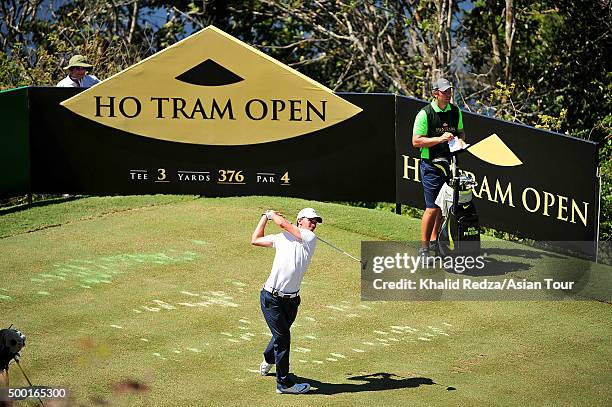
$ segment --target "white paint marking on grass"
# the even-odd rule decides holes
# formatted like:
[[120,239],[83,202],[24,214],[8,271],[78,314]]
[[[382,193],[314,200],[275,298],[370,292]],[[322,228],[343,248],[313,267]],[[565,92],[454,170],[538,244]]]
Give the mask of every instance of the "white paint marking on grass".
[[240,341],[235,339],[229,338],[228,341],[236,343],[240,343]]
[[199,245],[204,245],[208,244],[208,242],[201,240],[194,240],[196,239],[190,241],[193,243]]
[[233,334],[226,332],[221,332],[221,334],[229,337],[233,337]]
[[317,340],[317,338],[315,336],[311,335],[305,335],[304,338],[307,339],[313,340]]
[[260,374],[260,371],[258,370],[251,369],[247,369],[248,372]]
[[50,294],[49,292],[45,291],[38,291],[37,293],[38,295],[42,295],[49,296]]
[[201,350],[197,348],[187,348],[187,350],[188,350],[195,353],[201,353]]
[[246,341],[251,341],[251,337],[250,337],[247,335],[241,335],[240,338]]
[[326,307],[331,309],[343,312],[347,311],[346,310],[340,307],[332,305],[327,305]]
[[352,348],[351,350],[358,353],[363,353],[366,351],[361,349],[356,348]]
[[245,380],[240,378],[235,378],[234,380],[238,382],[245,382]]
[[375,344],[371,342],[363,342],[361,343],[367,345],[371,346],[375,346]]
[[396,326],[394,325],[389,327],[395,331],[401,331],[401,333],[413,333],[418,331],[418,329],[413,328],[409,326]]
[[2,300],[11,301],[13,298],[9,296],[5,295],[0,295],[0,300]]
[[349,318],[353,318],[358,317],[361,315],[352,313],[350,314],[345,315]]
[[330,353],[330,355],[335,357],[338,358],[345,358],[347,357],[342,354],[338,353]]
[[429,329],[436,333],[440,335],[449,336],[450,336],[449,334],[445,332],[440,328],[433,326],[428,326]]
[[304,318],[304,319],[312,322],[316,322],[316,319],[312,317],[307,316],[305,317]]
[[153,312],[158,312],[162,309],[155,307],[142,306],[142,308],[146,310],[146,311]]
[[192,296],[199,296],[199,294],[194,293],[187,291],[180,291],[180,293],[185,295]]
[[161,354],[156,352],[157,353],[153,353],[154,356],[161,357]]
[[359,307],[365,309],[371,309],[373,308],[369,306],[364,304],[360,304]]
[[111,324],[110,326],[117,329],[124,329],[123,327],[119,325]]
[[243,318],[238,321],[245,324],[251,324],[251,322],[250,321]]
[[252,333],[248,332],[249,333],[245,333],[245,335],[251,337],[255,337],[256,335]]
[[248,330],[250,329],[249,327],[239,326],[238,329],[244,330]]
[[454,325],[444,322],[443,324],[446,326],[452,327]]
[[299,359],[298,361],[301,363],[308,363],[308,361],[307,360]]
[[384,343],[387,342],[388,342],[388,340],[383,338],[376,338],[376,340],[377,340]]
[[317,360],[312,360],[313,363],[319,364],[323,364],[325,362]]
[[397,334],[402,334],[405,332],[397,330],[393,329],[390,331]]
[[206,301],[197,302],[196,305],[201,306],[207,307],[213,305],[224,307],[238,307],[241,305],[228,301],[234,298],[230,297],[224,297],[220,296],[217,291],[217,294],[212,294],[215,298],[207,295],[203,295],[200,297]]
[[169,304],[164,301],[160,300],[153,300],[153,302],[154,302],[160,306],[162,308],[170,310],[176,309],[177,308]]
[[306,348],[302,347],[297,347],[295,350],[295,352],[304,353],[311,352],[311,349]]
[[180,305],[190,307],[196,307],[196,305],[192,303],[186,303],[182,302],[177,304]]
[[326,358],[327,361],[335,362],[338,361],[337,359],[333,358]]
[[416,339],[423,341],[431,341],[431,339],[423,337],[419,337]]
[[384,331],[376,330],[372,331],[377,334],[384,335],[388,335],[388,333]]
[[149,340],[145,338],[140,338],[140,340],[145,342],[149,342]]
[[401,341],[398,339],[393,337],[389,337],[388,340],[397,342]]
[[131,310],[135,313],[141,313],[143,312],[137,309],[136,309]]
[[183,352],[179,350],[174,350],[174,353],[179,354]]
[[232,284],[239,287],[246,287],[247,285],[247,284],[240,281],[232,281]]

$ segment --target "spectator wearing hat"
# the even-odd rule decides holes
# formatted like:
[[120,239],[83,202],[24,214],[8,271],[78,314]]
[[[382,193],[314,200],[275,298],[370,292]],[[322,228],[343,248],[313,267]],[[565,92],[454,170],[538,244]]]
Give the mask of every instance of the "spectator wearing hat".
[[69,64],[62,69],[68,70],[68,76],[59,82],[56,86],[59,87],[73,87],[88,88],[100,82],[100,80],[95,76],[87,74],[88,69],[93,68],[93,65],[89,64],[83,55],[74,55],[69,59]]
[[[251,244],[263,247],[274,247],[276,251],[271,272],[260,294],[260,305],[266,321],[272,334],[272,338],[263,353],[264,360],[260,364],[260,374],[266,376],[272,367],[276,366],[276,393],[302,394],[309,391],[310,387],[309,383],[295,383],[289,373],[290,333],[290,328],[296,318],[299,305],[301,301],[299,295],[302,279],[307,270],[316,247],[316,238],[314,231],[318,223],[322,223],[322,218],[311,208],[304,208],[297,214],[297,221],[295,225],[288,221],[278,212],[270,210],[263,214],[252,236]],[[268,220],[272,221],[284,230],[280,234],[264,235],[265,227]]]
[[420,148],[420,160],[419,167],[421,182],[423,187],[426,207],[421,224],[421,248],[418,255],[427,259],[430,254],[438,255],[437,234],[441,224],[441,209],[435,204],[435,200],[443,185],[449,177],[451,155],[448,142],[457,137],[464,141],[465,136],[461,111],[457,106],[451,103],[452,91],[453,87],[449,80],[440,77],[433,85],[433,92],[434,100],[419,111],[414,121],[412,143],[414,147]]

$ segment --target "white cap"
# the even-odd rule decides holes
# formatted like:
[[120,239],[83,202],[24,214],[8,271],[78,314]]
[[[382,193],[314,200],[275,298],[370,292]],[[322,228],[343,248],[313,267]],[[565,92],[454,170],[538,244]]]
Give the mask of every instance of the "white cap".
[[310,208],[304,208],[299,212],[297,216],[297,220],[301,219],[302,218],[316,219],[318,223],[322,223],[323,221],[321,217],[316,213],[314,209]]

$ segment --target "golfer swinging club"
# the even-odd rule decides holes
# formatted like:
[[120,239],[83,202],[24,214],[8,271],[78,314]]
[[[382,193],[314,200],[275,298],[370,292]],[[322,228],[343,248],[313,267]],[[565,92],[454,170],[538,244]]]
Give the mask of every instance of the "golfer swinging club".
[[[310,387],[309,383],[295,383],[289,375],[290,328],[296,317],[300,299],[299,293],[301,283],[315,250],[316,238],[314,231],[318,223],[322,223],[322,218],[311,208],[304,208],[297,214],[297,226],[290,223],[277,211],[268,210],[262,216],[252,236],[251,244],[263,247],[274,247],[276,251],[270,275],[265,283],[260,295],[260,301],[262,312],[272,334],[272,338],[263,353],[264,360],[260,365],[260,372],[263,377],[276,365],[277,393],[303,394],[309,391]],[[263,236],[267,220],[271,220],[283,229],[281,233]]]

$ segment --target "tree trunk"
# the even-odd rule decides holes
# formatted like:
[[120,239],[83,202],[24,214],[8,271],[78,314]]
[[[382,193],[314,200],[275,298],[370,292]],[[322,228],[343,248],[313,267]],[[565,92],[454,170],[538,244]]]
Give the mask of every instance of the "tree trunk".
[[511,79],[512,69],[512,61],[513,43],[515,31],[515,27],[514,8],[513,0],[506,0],[505,13],[505,65],[504,76],[506,83],[509,83]]

